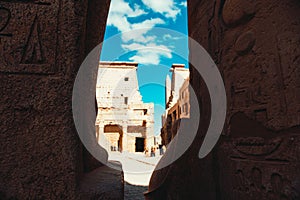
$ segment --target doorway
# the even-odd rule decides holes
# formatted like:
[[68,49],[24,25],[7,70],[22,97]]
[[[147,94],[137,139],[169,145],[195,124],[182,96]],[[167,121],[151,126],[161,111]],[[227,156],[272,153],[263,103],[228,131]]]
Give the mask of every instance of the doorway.
[[136,137],[135,148],[135,152],[144,152],[144,145],[145,139],[140,137]]
[[109,146],[105,149],[108,151],[118,151],[122,152],[123,148],[123,144],[122,141],[123,137],[123,133],[122,126],[114,124],[115,125],[109,124],[104,126],[104,134],[107,140],[108,140]]

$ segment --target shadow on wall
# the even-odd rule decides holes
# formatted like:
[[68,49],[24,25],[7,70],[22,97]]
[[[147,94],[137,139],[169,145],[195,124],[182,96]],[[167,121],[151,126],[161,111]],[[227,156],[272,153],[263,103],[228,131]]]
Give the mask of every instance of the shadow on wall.
[[200,43],[209,53],[217,65],[222,74],[226,89],[228,104],[227,118],[223,134],[214,150],[206,158],[199,160],[198,153],[208,126],[210,115],[210,99],[205,84],[199,74],[190,65],[191,75],[190,83],[196,92],[200,103],[200,127],[193,143],[186,153],[170,166],[155,172],[152,177],[146,199],[251,199],[300,199],[300,167],[299,162],[300,146],[300,120],[299,116],[300,108],[299,100],[300,88],[299,80],[300,74],[299,68],[300,20],[299,16],[300,4],[298,0],[293,0],[286,2],[262,1],[244,1],[228,0],[206,1],[188,0],[189,16],[189,35]]

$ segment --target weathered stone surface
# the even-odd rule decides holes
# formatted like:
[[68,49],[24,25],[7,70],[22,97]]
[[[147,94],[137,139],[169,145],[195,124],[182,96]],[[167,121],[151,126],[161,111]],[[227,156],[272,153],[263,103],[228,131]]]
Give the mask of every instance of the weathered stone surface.
[[252,0],[226,0],[222,11],[223,19],[226,25],[231,26],[236,26],[245,23],[251,19],[255,13],[255,2]]
[[119,200],[124,198],[124,193],[123,174],[121,166],[121,164],[117,162],[112,162],[109,164],[114,165],[115,168],[119,168],[119,170],[112,169],[107,166],[103,166],[96,169],[84,175],[80,183],[80,188],[81,198],[84,199],[97,199],[101,200],[104,199],[115,200]]
[[[299,16],[300,2],[296,0],[280,1],[247,1],[227,0],[205,1],[189,0],[188,4],[189,14],[189,35],[201,44],[209,53],[217,65],[223,77],[227,96],[227,116],[223,134],[214,150],[204,159],[200,160],[197,155],[207,129],[210,117],[210,101],[207,89],[200,75],[190,65],[191,75],[190,82],[200,101],[200,128],[193,144],[183,156],[164,171],[156,172],[152,178],[147,199],[156,199],[160,197],[174,199],[299,199],[300,187],[299,137],[300,113],[299,61],[300,51],[297,47],[300,43],[300,20]],[[191,115],[194,110],[191,106]],[[192,51],[189,56],[193,56]]]
[[[86,21],[86,17],[91,14],[103,17],[97,22],[98,40],[103,37],[109,1],[92,1],[42,0],[30,0],[26,1],[16,0],[1,0],[0,5],[0,94],[1,98],[0,103],[1,128],[0,141],[0,199],[79,199],[77,188],[80,178],[84,172],[86,161],[91,156],[83,156],[81,143],[78,138],[73,122],[72,111],[72,91],[76,73],[88,50],[84,44],[97,45],[93,39],[89,39],[90,32],[85,27],[90,27],[91,21]],[[98,5],[91,10],[102,10],[97,13],[87,11],[89,4]]]
[[170,70],[172,73],[172,77],[171,81],[168,75],[166,78],[166,86],[165,90],[166,98],[166,102],[165,106],[166,110],[162,117],[162,122],[163,126],[162,126],[160,135],[162,139],[162,145],[168,145],[176,134],[180,123],[180,119],[185,118],[189,118],[190,109],[189,96],[190,91],[189,90],[189,69],[185,68],[184,64],[173,64]]
[[[144,103],[141,95],[138,89],[137,73],[138,63],[130,62],[99,62],[98,77],[102,77],[97,80],[96,89],[96,96],[98,108],[98,112],[96,122],[97,131],[96,132],[96,136],[99,144],[109,152],[112,151],[123,151],[134,152],[138,150],[143,152],[146,148],[150,149],[154,144],[153,136],[154,134],[154,103]],[[141,143],[137,143],[137,139],[141,139]]]
[[[230,124],[235,127],[231,131],[231,139],[222,141],[218,150],[218,158],[220,172],[219,175],[220,191],[223,199],[299,199],[300,195],[299,191],[300,187],[299,179],[300,175],[299,164],[300,159],[299,154],[300,149],[299,146],[300,139],[299,134],[299,127],[292,128],[277,132],[272,132],[256,122],[244,116],[244,114],[239,113],[232,117]],[[243,127],[238,124],[245,124]]]
[[252,50],[253,47],[255,43],[255,36],[253,32],[251,31],[247,31],[249,32],[244,33],[238,37],[235,43],[235,49],[238,54],[241,55],[245,54]]
[[131,183],[125,182],[124,191],[124,200],[140,200],[144,199],[144,195],[143,195],[146,190],[147,192],[147,186],[143,186],[133,185],[129,184]]
[[22,3],[22,1],[4,2],[1,3],[0,14],[3,19],[2,25],[0,25],[0,29],[2,34],[1,40],[2,52],[0,64],[0,69],[2,72],[27,73],[34,73],[51,74],[57,72],[55,63],[56,59],[58,34],[58,28],[60,5],[59,0],[54,0],[50,1],[44,1],[42,2],[34,1],[27,3]]

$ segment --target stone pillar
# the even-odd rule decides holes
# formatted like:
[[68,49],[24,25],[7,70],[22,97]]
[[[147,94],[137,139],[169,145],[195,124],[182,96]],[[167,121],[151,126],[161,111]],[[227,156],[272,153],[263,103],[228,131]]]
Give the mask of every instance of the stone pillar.
[[145,137],[144,144],[144,148],[147,148],[148,143],[149,144],[148,140],[150,139],[147,137]]
[[100,145],[107,150],[109,150],[108,147],[108,142],[104,134],[104,124],[105,123],[101,122],[96,126],[99,128],[95,129],[99,132],[96,133],[98,144]]
[[[197,71],[190,65],[191,74],[190,84],[194,89],[200,103],[200,122],[198,131],[193,143],[180,159],[173,163],[171,167],[153,173],[149,187],[148,199],[213,199],[299,199],[300,193],[299,178],[300,132],[299,103],[300,86],[299,81],[300,73],[299,69],[300,57],[299,45],[300,41],[300,20],[299,16],[300,5],[298,0],[281,1],[261,0],[253,1],[225,0],[208,1],[188,0],[189,16],[189,36],[194,39],[206,49],[216,64],[223,78],[227,97],[227,115],[223,133],[214,149],[204,159],[199,159],[198,153],[210,122],[211,110],[211,104],[206,84]],[[191,118],[195,115],[194,110],[195,105],[191,105]],[[194,53],[190,51],[190,58],[195,57]],[[276,186],[282,184],[282,188]]]
[[128,146],[128,139],[127,130],[128,126],[124,124],[122,126],[123,137],[122,138],[122,152],[127,152],[129,151]]
[[99,141],[99,125],[97,124],[95,125],[96,133],[96,141]]
[[[0,131],[0,159],[0,199],[63,199],[81,199],[78,189],[79,182],[84,173],[83,145],[80,141],[74,125],[72,109],[72,92],[77,72],[88,51],[95,46],[103,39],[109,4],[109,0],[105,0],[100,2],[96,0],[80,1],[52,0],[36,0],[24,1],[16,0],[14,1],[0,1],[0,83],[1,87],[0,94],[0,111],[1,115]],[[91,12],[86,12],[92,3],[98,4],[89,8]]]
[[100,122],[96,124],[96,136],[98,143],[99,141],[100,135],[102,134],[103,136],[104,130],[104,123],[102,122]]

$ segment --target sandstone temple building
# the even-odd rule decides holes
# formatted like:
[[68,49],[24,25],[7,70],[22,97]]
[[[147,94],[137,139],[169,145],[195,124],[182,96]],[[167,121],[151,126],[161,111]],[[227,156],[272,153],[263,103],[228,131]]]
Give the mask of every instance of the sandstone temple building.
[[154,142],[154,103],[143,103],[141,93],[140,95],[137,77],[137,63],[127,62],[100,62],[99,66],[96,89],[96,96],[98,108],[98,113],[96,121],[96,134],[98,142],[108,151],[118,151],[139,152],[143,152],[147,146],[153,146]]
[[173,64],[170,70],[172,73],[172,77],[167,76],[165,84],[166,110],[162,117],[162,127],[161,132],[162,144],[167,145],[172,139],[175,135],[179,124],[179,119],[185,118],[189,118],[190,114],[189,91],[189,69],[185,68],[184,64]]

